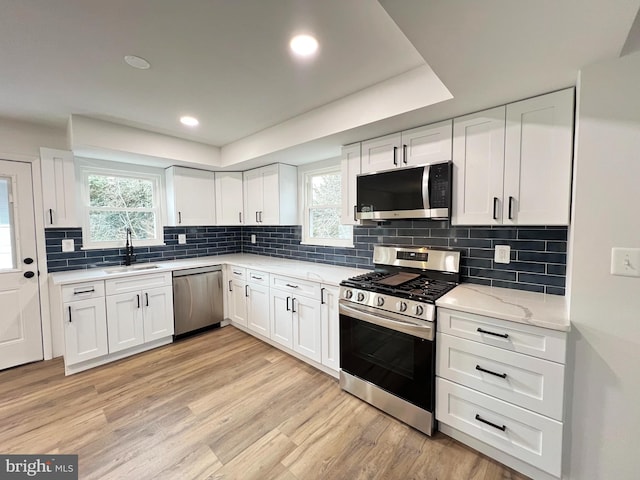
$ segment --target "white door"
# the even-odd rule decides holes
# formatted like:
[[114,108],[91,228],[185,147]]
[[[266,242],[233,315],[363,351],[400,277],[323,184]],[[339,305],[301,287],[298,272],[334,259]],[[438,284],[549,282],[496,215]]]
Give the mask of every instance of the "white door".
[[36,246],[32,181],[30,164],[0,160],[0,357],[0,369],[43,359],[43,355]]
[[483,225],[502,224],[505,117],[505,107],[504,106],[454,119],[453,125],[453,192],[452,225]]
[[173,335],[174,331],[173,304],[173,291],[172,286],[167,286],[147,290],[143,292],[144,316],[144,341],[148,342]]
[[574,93],[572,88],[506,105],[506,128],[503,219],[505,224],[536,225],[568,225],[570,212],[573,127]]
[[285,292],[274,289],[272,289],[270,299],[271,339],[289,348],[293,348],[293,334],[291,304],[291,297]]
[[416,128],[401,133],[403,155],[402,166],[409,166],[427,164],[451,160],[452,150],[452,121],[448,120],[443,122]]
[[108,335],[109,353],[113,353],[133,347],[144,343],[143,306],[143,299],[141,293],[125,293],[106,297],[106,302]]
[[320,303],[318,300],[301,297],[295,297],[292,302],[292,308],[294,316],[293,327],[293,349],[297,352],[317,362],[321,362],[321,324]]
[[401,135],[399,132],[363,142],[361,145],[362,150],[361,167],[362,173],[367,173],[391,169],[402,165]]
[[270,337],[269,298],[269,287],[264,285],[249,284],[248,289],[249,296],[247,306],[248,328],[251,330],[268,338]]
[[339,311],[338,313],[339,288],[334,286],[323,285],[321,296],[321,323],[322,331],[321,335],[322,355],[322,364],[337,371],[340,369],[339,359]]

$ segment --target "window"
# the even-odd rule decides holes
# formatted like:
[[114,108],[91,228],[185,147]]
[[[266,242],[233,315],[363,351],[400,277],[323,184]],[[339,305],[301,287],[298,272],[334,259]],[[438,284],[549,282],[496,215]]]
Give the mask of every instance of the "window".
[[339,165],[322,169],[309,170],[304,174],[304,191],[303,226],[302,243],[327,246],[352,246],[352,225],[341,225],[341,173]]
[[161,173],[152,173],[152,169],[134,168],[125,165],[119,166],[100,167],[93,163],[88,162],[81,164],[81,195],[83,211],[83,240],[84,248],[99,248],[124,246],[127,228],[131,230],[135,246],[148,245],[158,245],[163,243],[162,214],[160,203]]

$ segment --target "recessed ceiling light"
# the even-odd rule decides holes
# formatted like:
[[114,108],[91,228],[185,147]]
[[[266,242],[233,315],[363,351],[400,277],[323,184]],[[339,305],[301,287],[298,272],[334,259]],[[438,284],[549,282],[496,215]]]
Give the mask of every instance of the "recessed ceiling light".
[[151,65],[148,61],[141,57],[133,55],[127,55],[123,58],[127,64],[134,68],[145,70],[145,69],[149,69]]
[[195,117],[189,116],[183,116],[179,119],[181,123],[187,126],[194,127],[199,125],[199,121]]
[[303,57],[308,57],[312,55],[317,51],[318,47],[318,43],[316,39],[312,36],[308,35],[297,35],[292,38],[290,42],[290,47],[293,52],[297,55]]

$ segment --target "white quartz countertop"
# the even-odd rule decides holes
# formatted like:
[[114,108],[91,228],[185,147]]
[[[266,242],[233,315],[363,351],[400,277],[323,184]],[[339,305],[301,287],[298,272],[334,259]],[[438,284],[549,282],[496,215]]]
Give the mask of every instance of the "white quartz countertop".
[[[367,270],[310,262],[301,261],[251,254],[229,254],[223,255],[174,260],[164,262],[144,263],[139,263],[132,265],[130,270],[122,272],[122,267],[112,267],[84,269],[50,273],[50,280],[55,284],[59,285],[145,274],[156,272],[180,270],[190,268],[228,264],[265,271],[271,273],[284,275],[300,279],[308,280],[337,286],[344,279],[367,272]],[[158,268],[148,269],[143,269],[149,265],[156,265]]]
[[515,322],[532,325],[559,331],[570,331],[570,325],[566,301],[567,297],[480,285],[463,283],[438,299],[435,304],[439,307],[478,314]]

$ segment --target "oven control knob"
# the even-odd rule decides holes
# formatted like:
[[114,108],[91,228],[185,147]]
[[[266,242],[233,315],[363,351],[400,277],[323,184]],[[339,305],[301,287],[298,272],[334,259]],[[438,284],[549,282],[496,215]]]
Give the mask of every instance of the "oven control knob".
[[418,316],[422,316],[424,312],[424,310],[423,306],[419,305],[415,305],[414,310],[414,314]]
[[385,299],[382,297],[377,297],[377,306],[381,307],[382,306],[384,305]]
[[396,308],[397,310],[403,312],[407,310],[407,305],[405,302],[401,301],[399,301],[398,303],[397,301]]
[[344,294],[345,298],[347,299],[351,299],[353,295],[353,294],[352,290],[346,290]]
[[365,294],[361,292],[360,291],[357,295],[357,301],[361,302],[364,301],[365,297]]

